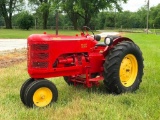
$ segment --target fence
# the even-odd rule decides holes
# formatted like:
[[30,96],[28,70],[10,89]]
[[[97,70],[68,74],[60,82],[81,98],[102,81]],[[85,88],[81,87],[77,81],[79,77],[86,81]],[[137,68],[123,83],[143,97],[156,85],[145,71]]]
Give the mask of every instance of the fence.
[[[123,32],[138,33],[146,33],[147,32],[145,28],[119,28],[111,27],[107,27],[102,30],[99,31],[114,31]],[[74,27],[72,26],[58,26],[58,29],[61,30],[74,30]],[[150,34],[155,34],[160,35],[160,29],[149,29],[148,32]],[[47,29],[51,29],[55,30],[56,28],[56,26],[47,26]],[[33,26],[35,27],[32,27],[32,29],[42,29],[42,27],[37,26]],[[19,29],[19,27],[17,26],[12,26],[13,29]],[[4,29],[6,27],[4,26],[0,26],[0,29]],[[93,27],[92,29],[94,29]]]
[[[110,27],[106,27],[105,30],[111,31],[110,30],[114,31],[123,32],[136,33],[147,33],[147,29],[143,28],[118,28]],[[148,34],[157,34],[158,35],[159,34],[160,36],[160,29],[149,29],[148,32]]]
[[[58,29],[63,30],[73,30],[75,28],[72,26],[58,26]],[[56,26],[47,26],[47,29],[56,29]],[[36,26],[34,27],[31,28],[33,29],[42,29],[42,27]],[[17,26],[12,26],[12,29],[19,29],[19,27]],[[0,26],[0,29],[4,29],[6,27],[4,26]]]

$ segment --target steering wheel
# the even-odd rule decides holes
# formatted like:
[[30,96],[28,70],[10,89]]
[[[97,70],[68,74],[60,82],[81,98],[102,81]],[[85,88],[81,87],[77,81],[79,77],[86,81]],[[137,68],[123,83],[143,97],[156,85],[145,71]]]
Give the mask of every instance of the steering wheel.
[[89,29],[92,33],[94,37],[94,32],[87,26],[83,26],[82,29],[83,34],[85,34],[84,31],[85,30],[88,35],[88,31]]
[[86,35],[88,35],[88,31],[89,29],[92,33],[94,38],[94,40],[99,41],[100,41],[101,37],[100,35],[95,35],[93,31],[87,26],[83,26],[82,29],[83,34],[85,35],[84,30],[86,31]]

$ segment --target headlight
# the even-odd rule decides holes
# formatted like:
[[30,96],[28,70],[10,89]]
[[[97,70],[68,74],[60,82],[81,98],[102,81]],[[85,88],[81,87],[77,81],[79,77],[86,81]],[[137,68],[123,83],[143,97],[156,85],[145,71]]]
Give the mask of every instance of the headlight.
[[120,36],[114,35],[108,35],[106,38],[105,36],[104,43],[105,44],[109,46],[115,41],[113,40],[115,40],[119,38],[120,38]]
[[106,37],[104,40],[104,43],[109,46],[112,44],[112,41],[110,37]]

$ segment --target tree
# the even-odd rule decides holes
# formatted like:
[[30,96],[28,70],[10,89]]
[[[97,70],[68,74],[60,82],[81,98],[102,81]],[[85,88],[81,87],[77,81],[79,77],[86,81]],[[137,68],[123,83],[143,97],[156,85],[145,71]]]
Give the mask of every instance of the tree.
[[115,27],[115,15],[114,14],[116,13],[112,12],[107,12],[105,21],[104,22],[104,27]]
[[75,30],[79,29],[78,28],[78,21],[79,17],[78,13],[74,11],[74,6],[75,2],[74,4],[75,0],[62,0],[62,2],[58,2],[61,4],[59,5],[63,7],[62,8],[67,14],[74,27]]
[[0,16],[0,26],[4,26],[4,21],[2,16]]
[[42,17],[43,23],[43,29],[47,29],[47,23],[49,15],[49,11],[52,1],[53,0],[29,0],[30,4],[32,4],[38,6],[37,13],[38,11],[38,15],[39,13]]
[[19,7],[19,5],[23,3],[23,0],[0,0],[0,15],[1,13],[4,19],[6,28],[8,29],[12,29],[12,16],[14,11],[18,11]]
[[[100,12],[97,16],[98,20],[97,25],[99,26],[96,26],[100,29],[104,29],[106,20],[107,16],[108,18],[107,13],[109,12]],[[108,26],[107,25],[107,27],[108,27]]]
[[125,2],[126,4],[127,0],[60,0],[63,2],[61,2],[63,10],[67,12],[70,17],[71,20],[75,28],[76,28],[76,27],[79,17],[83,18],[84,22],[85,23],[83,24],[88,26],[93,16],[95,16],[102,10],[107,8],[110,9],[114,7],[118,10],[121,10],[122,9],[119,3],[120,2]]
[[19,17],[17,21],[18,24],[21,29],[24,29],[29,30],[29,28],[31,28],[34,24],[34,20],[33,16],[28,13],[29,12],[23,12],[18,15]]
[[150,11],[150,20],[149,18],[150,27],[153,26],[156,28],[160,28],[160,12],[159,14],[160,8],[160,4],[159,4],[156,6],[151,8]]

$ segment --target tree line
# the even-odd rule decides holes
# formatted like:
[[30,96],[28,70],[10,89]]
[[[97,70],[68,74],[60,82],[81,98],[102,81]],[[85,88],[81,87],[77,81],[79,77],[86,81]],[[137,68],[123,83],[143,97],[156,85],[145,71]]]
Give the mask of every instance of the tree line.
[[[34,26],[45,29],[47,29],[47,26],[56,26],[56,22],[57,12],[58,14],[58,25],[61,26],[72,26],[75,28],[73,29],[78,29],[82,26],[89,26],[94,29],[105,29],[106,27],[123,28],[146,28],[147,11],[147,7],[145,5],[140,8],[137,12],[123,11],[123,8],[122,8],[120,3],[122,2],[126,3],[128,1],[126,0],[71,0],[28,0],[27,3],[28,9],[26,6],[26,1],[22,0],[1,0],[0,3],[0,26],[4,26],[8,29],[12,29],[12,26],[18,26],[23,29],[28,29]],[[160,28],[160,4],[157,4],[159,5],[150,8],[149,15],[149,27],[152,28]]]

